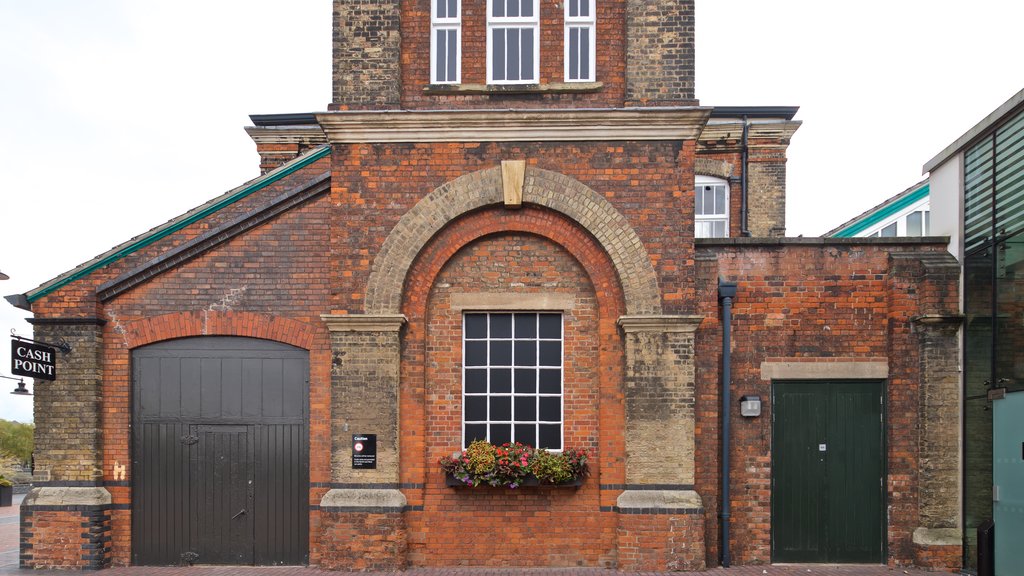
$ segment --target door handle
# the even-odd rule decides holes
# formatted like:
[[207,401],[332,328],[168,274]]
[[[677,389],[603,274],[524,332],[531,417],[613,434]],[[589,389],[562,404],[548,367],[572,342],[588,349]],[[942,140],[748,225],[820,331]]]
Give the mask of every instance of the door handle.
[[247,512],[244,508],[230,518],[233,520],[243,515]]

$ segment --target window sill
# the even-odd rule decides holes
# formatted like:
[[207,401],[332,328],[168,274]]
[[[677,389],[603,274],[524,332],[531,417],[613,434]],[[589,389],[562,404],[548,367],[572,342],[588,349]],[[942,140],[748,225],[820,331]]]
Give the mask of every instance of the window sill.
[[[578,478],[561,483],[556,484],[542,483],[534,476],[530,475],[523,480],[519,487],[560,488],[569,488],[578,489],[584,483],[584,478]],[[450,474],[445,474],[445,486],[452,488],[489,488],[508,489],[504,487],[493,487],[489,485],[484,485],[476,486],[468,485],[458,480]]]
[[603,87],[603,82],[559,82],[561,83],[496,85],[478,84],[430,84],[423,88],[424,93],[432,95],[479,95],[502,94],[559,94],[588,93],[600,91]]

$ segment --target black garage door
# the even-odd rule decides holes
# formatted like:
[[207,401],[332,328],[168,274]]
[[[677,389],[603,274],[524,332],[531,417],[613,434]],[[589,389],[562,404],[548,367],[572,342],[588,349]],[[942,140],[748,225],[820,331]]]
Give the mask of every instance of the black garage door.
[[137,565],[217,564],[296,565],[308,564],[308,352],[272,341],[232,337],[200,337],[163,342],[133,350],[133,469],[132,560]]

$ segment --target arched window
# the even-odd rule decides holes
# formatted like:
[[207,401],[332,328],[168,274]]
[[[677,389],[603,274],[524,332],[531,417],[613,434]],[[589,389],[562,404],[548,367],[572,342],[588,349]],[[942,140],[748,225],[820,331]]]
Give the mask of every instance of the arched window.
[[729,236],[729,183],[725,180],[708,176],[696,176],[695,181],[695,238],[713,238]]

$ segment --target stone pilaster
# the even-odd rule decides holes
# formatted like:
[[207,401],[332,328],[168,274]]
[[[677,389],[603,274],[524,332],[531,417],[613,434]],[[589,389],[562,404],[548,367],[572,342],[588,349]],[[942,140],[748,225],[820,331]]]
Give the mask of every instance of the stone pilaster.
[[401,74],[400,61],[401,36],[400,29],[400,2],[396,0],[334,0],[333,19],[333,109],[396,109],[400,107]]
[[628,105],[684,104],[695,103],[694,79],[695,75],[694,26],[694,0],[628,0],[626,30],[627,37],[626,100]]
[[618,322],[625,335],[626,477],[625,490],[617,497],[619,568],[631,570],[702,570],[704,566],[704,508],[699,494],[694,490],[695,462],[695,383],[694,336],[702,316],[622,316]]
[[694,388],[695,384],[694,333],[702,318],[698,316],[622,316],[618,322],[625,335],[625,354],[626,360],[624,389],[626,409],[626,484],[659,484],[692,485],[694,481]]
[[936,315],[920,316],[914,319],[914,329],[918,336],[921,380],[919,408],[920,429],[919,446],[919,514],[921,526],[915,530],[913,537],[915,548],[929,550],[938,546],[959,546],[961,542],[960,519],[960,498],[959,441],[961,428],[959,403],[960,387],[958,359],[959,343],[958,333],[962,318],[958,315]]
[[95,482],[102,478],[101,425],[102,331],[103,320],[92,318],[38,318],[29,320],[34,326],[34,339],[55,344],[64,339],[71,347],[71,352],[56,351],[56,381],[37,381],[34,390],[35,449],[34,453],[36,473],[40,480],[67,483]]
[[[357,570],[397,570],[405,567],[407,543],[404,521],[405,497],[399,490],[399,419],[400,330],[406,319],[401,315],[322,315],[330,332],[332,351],[331,393],[332,435],[332,487],[321,500],[321,539],[323,566],[332,569]],[[352,434],[377,434],[377,469],[352,469]]]

